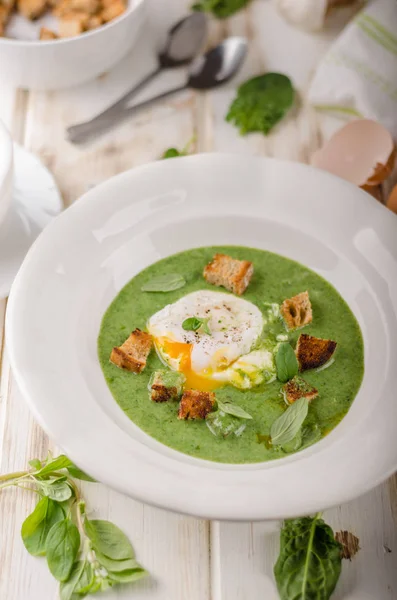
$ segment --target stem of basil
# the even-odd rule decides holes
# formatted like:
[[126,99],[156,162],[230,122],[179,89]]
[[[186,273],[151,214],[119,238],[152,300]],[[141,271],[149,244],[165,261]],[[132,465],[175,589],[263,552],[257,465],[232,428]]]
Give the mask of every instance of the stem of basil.
[[[2,475],[0,475],[0,482],[2,481],[6,482],[7,481],[18,479],[27,476],[29,473],[25,471],[23,472],[18,472]],[[0,489],[6,486],[1,485],[0,484]]]

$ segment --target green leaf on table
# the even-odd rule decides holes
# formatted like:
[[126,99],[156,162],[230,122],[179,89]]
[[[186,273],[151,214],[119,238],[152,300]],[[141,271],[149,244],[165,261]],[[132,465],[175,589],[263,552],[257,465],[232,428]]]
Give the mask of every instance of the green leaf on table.
[[38,459],[31,459],[28,464],[36,470],[37,470],[41,469],[42,465],[42,462]]
[[74,592],[80,596],[85,595],[88,593],[93,593],[93,588],[95,584],[95,576],[93,568],[91,564],[87,561],[86,561],[83,569],[77,582],[76,583]]
[[109,521],[101,520],[86,520],[84,525],[86,533],[92,543],[93,549],[114,560],[120,560],[133,559],[135,556],[133,548],[126,535],[115,525]]
[[75,592],[77,586],[85,568],[86,562],[84,561],[77,561],[73,566],[69,579],[65,582],[62,582],[60,586],[60,600],[75,600],[76,597]]
[[58,502],[64,502],[70,499],[73,493],[72,489],[66,481],[59,480],[51,481],[45,480],[38,482],[41,490],[44,495]]
[[260,132],[267,135],[277,122],[281,120],[292,105],[294,100],[294,90],[290,79],[285,75],[278,73],[266,73],[266,74],[255,77],[240,85],[237,92],[237,96],[230,106],[226,119],[231,122],[240,129],[240,134],[244,135],[250,132]]
[[341,546],[335,539],[332,529],[318,516],[312,518],[308,517],[285,521],[280,537],[280,553],[274,569],[277,586],[281,600],[329,600],[337,584],[341,571]]
[[96,482],[96,480],[94,479],[76,466],[76,465],[72,463],[67,469],[69,473],[73,478],[89,482]]
[[73,566],[75,562],[80,545],[80,535],[76,526],[69,519],[65,519],[55,524],[51,529],[48,534],[46,542],[46,555],[49,568],[53,576],[60,581],[66,581],[71,573]]
[[279,345],[275,358],[276,367],[277,373],[277,377],[280,382],[285,383],[291,379],[296,376],[299,370],[299,365],[294,350],[288,342],[284,342]]
[[239,11],[247,6],[251,0],[200,0],[192,5],[192,10],[198,11],[211,12],[216,18],[223,19],[228,17]]
[[64,519],[64,512],[62,508],[58,503],[47,497],[44,497],[39,501],[34,510],[25,520],[22,525],[21,533],[24,545],[29,553],[35,556],[41,555],[45,555],[47,537],[50,530],[56,523]]
[[228,414],[232,415],[241,419],[252,419],[252,416],[245,411],[240,407],[230,402],[223,402],[217,399],[217,404],[219,409]]
[[190,317],[184,320],[182,324],[182,328],[186,331],[197,331],[201,329],[203,333],[208,335],[212,335],[208,325],[209,318],[201,318],[193,316],[195,317]]
[[186,154],[182,151],[177,150],[179,149],[174,148],[170,148],[165,151],[164,152],[161,157],[163,159],[173,158],[181,156],[183,156]]
[[115,560],[108,557],[97,550],[96,549],[95,554],[97,559],[100,564],[108,571],[116,572],[129,570],[138,568],[142,568],[141,567],[135,558],[131,558],[120,560]]
[[308,414],[309,403],[307,398],[300,398],[287,408],[284,413],[273,422],[270,433],[272,444],[283,446],[293,440],[300,430]]
[[119,572],[108,572],[108,576],[110,580],[119,583],[131,583],[143,578],[147,576],[148,574],[146,570],[140,567],[135,569]]
[[42,467],[35,473],[35,476],[43,477],[61,469],[67,468],[73,464],[65,455],[61,455],[53,459],[52,458]]
[[171,274],[161,275],[153,278],[141,286],[141,291],[146,292],[167,292],[174,291],[182,287],[186,284],[186,280],[182,275],[175,273],[169,273]]

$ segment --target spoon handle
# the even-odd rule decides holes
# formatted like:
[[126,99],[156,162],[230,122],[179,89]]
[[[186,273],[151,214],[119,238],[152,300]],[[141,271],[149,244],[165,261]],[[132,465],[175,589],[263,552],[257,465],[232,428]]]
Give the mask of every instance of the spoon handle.
[[122,121],[141,109],[173,94],[179,92],[188,88],[188,84],[183,85],[164,92],[154,97],[148,99],[130,107],[125,107],[122,105],[118,105],[116,110],[108,110],[102,113],[87,123],[78,125],[71,127],[67,130],[69,141],[78,144],[83,143],[89,139],[95,137],[111,127],[115,124]]
[[139,83],[129,90],[114,103],[88,121],[71,126],[66,130],[69,141],[76,144],[83,143],[109,129],[114,124],[114,118],[133,96],[134,96],[161,72],[162,67],[158,66],[156,69],[142,79]]

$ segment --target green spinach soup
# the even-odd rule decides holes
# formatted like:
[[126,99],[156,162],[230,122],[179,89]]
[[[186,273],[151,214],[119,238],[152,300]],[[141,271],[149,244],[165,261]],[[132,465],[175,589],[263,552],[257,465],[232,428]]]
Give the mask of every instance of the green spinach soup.
[[104,315],[98,341],[99,360],[107,383],[116,401],[131,420],[149,435],[171,448],[199,458],[226,463],[253,463],[283,457],[307,447],[328,434],[346,414],[358,391],[363,377],[363,341],[358,323],[342,297],[325,279],[299,263],[267,251],[242,247],[227,246],[192,249],[163,259],[139,273],[121,290]]

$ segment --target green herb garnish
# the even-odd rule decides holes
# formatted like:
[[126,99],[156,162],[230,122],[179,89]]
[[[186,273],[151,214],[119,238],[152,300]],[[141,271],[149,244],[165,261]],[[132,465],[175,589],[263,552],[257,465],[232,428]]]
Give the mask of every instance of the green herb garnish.
[[285,383],[297,375],[299,370],[299,364],[294,351],[290,344],[288,342],[284,342],[280,344],[275,357],[277,376],[280,382]]
[[274,569],[280,600],[329,600],[337,584],[341,571],[341,556],[342,546],[335,540],[333,530],[321,519],[319,514],[313,518],[307,517],[285,521],[280,536],[280,553]]
[[194,135],[188,142],[182,150],[178,150],[178,149],[174,147],[168,148],[170,149],[165,150],[161,157],[161,159],[166,159],[178,157],[185,156],[189,154],[192,146],[197,138]]
[[187,331],[198,331],[200,328],[204,334],[211,335],[208,323],[209,318],[190,317],[184,320],[182,324],[182,328]]
[[251,0],[200,0],[192,5],[192,10],[210,12],[216,17],[220,19],[226,18],[232,15],[242,9],[246,7]]
[[175,273],[172,273],[164,275],[158,276],[153,278],[141,286],[141,291],[146,292],[167,292],[174,291],[178,289],[183,287],[186,283],[185,279],[182,275]]
[[225,413],[232,415],[241,419],[252,419],[252,416],[245,411],[240,407],[236,405],[229,402],[224,402],[217,400],[218,409],[221,410]]
[[35,556],[46,556],[48,566],[52,574],[60,583],[60,600],[71,600],[105,590],[117,584],[135,581],[146,575],[146,571],[136,562],[133,549],[128,539],[119,528],[107,521],[89,520],[86,515],[85,504],[75,483],[69,474],[73,473],[76,478],[95,481],[79,469],[64,454],[54,459],[50,454],[45,461],[34,459],[29,462],[31,468],[25,472],[0,476],[0,491],[11,486],[28,488],[37,493],[40,498],[34,510],[24,521],[21,532],[24,544],[29,553]]
[[285,410],[285,412],[273,422],[270,433],[272,444],[275,445],[283,446],[293,440],[300,430],[307,416],[308,412],[309,403],[307,398],[300,398]]
[[236,437],[240,437],[246,428],[246,422],[235,416],[226,413],[222,410],[217,410],[206,415],[206,425],[214,436],[226,438],[233,433]]
[[244,135],[250,132],[261,132],[265,135],[281,120],[292,105],[294,100],[294,91],[291,81],[287,76],[277,73],[267,73],[249,80],[238,87],[237,96],[230,106],[226,120],[232,122],[240,130],[240,134]]

